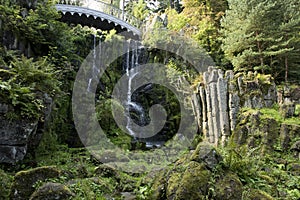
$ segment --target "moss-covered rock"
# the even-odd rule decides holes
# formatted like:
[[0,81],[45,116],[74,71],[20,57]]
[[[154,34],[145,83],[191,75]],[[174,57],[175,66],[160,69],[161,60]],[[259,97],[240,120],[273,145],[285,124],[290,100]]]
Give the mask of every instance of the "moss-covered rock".
[[[174,199],[179,200],[189,199],[190,200],[195,200],[204,199],[206,194],[207,194],[208,188],[208,183],[211,175],[210,171],[206,169],[205,165],[197,162],[191,161],[187,167],[183,175],[179,185],[176,191],[176,194]],[[172,188],[171,185],[170,188]]]
[[46,167],[41,167],[32,169],[25,171],[21,171],[17,173],[14,177],[13,183],[11,189],[10,195],[10,199],[16,200],[21,199],[29,199],[30,195],[35,191],[34,185],[39,181],[45,181],[46,179],[53,178],[58,178],[60,174],[60,172],[57,168],[49,166],[44,166]]
[[300,140],[299,140],[295,142],[294,142],[291,147],[290,150],[294,155],[295,157],[300,159]]
[[283,150],[288,150],[291,146],[292,145],[291,142],[294,138],[299,137],[300,137],[300,126],[298,125],[282,123],[280,129],[280,143]]
[[250,192],[249,190],[245,196],[245,199],[250,200],[274,200],[274,198],[265,192],[261,190],[255,189],[251,189]]
[[258,148],[263,154],[272,152],[273,149],[278,140],[279,136],[279,131],[280,127],[279,123],[275,117],[271,115],[267,115],[261,112],[262,110],[258,111],[253,109],[246,109],[244,112],[240,113],[239,122],[232,136],[235,143],[239,145],[247,144],[251,148]]
[[169,173],[167,169],[166,169],[158,172],[155,177],[151,188],[152,192],[150,196],[149,195],[149,199],[158,200],[165,200],[166,198],[167,181],[168,173]]
[[199,143],[196,149],[193,153],[190,160],[195,161],[200,163],[203,162],[208,169],[212,169],[217,165],[223,160],[221,156],[214,147],[213,145],[207,142],[203,142]]
[[237,175],[231,173],[227,173],[216,182],[215,187],[216,196],[215,199],[218,200],[238,200],[242,199],[242,196],[243,186],[238,177],[237,176]]
[[107,178],[111,177],[112,178],[119,179],[119,174],[117,170],[111,166],[104,164],[101,165],[95,168],[95,172],[94,173],[99,176]]
[[180,185],[180,183],[182,179],[182,174],[177,172],[173,173],[169,178],[167,183],[166,194],[167,198],[170,199],[174,199],[176,195],[176,192]]
[[0,195],[0,199],[7,199],[10,191],[10,187],[12,182],[12,176],[9,175],[2,170],[0,168],[0,192],[1,190]]
[[53,183],[49,182],[50,183],[46,183],[39,188],[31,195],[30,200],[55,200],[59,199],[62,200],[66,199],[70,199],[70,197],[75,196],[70,190],[68,187],[62,184],[57,183]]
[[270,152],[274,149],[274,145],[279,137],[279,133],[278,132],[279,126],[276,120],[272,118],[267,118],[263,120],[261,128],[262,136],[262,151],[263,153]]
[[112,197],[108,198],[104,198],[103,196],[104,194],[109,196],[114,194],[118,194],[118,183],[111,179],[107,178],[95,177],[90,177],[92,178],[79,179],[75,179],[67,182],[66,185],[76,196],[76,199],[112,199]]
[[280,114],[285,118],[289,118],[294,116],[295,112],[295,104],[293,103],[285,103],[281,105],[280,108]]

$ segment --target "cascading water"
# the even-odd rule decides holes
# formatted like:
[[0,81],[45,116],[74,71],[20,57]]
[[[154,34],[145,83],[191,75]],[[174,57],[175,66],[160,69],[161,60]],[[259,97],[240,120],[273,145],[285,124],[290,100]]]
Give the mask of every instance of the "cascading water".
[[[126,116],[127,120],[126,129],[128,130],[129,134],[135,138],[136,138],[138,133],[136,133],[131,129],[132,121],[130,114],[131,109],[132,110],[136,110],[141,116],[141,118],[144,118],[144,111],[142,107],[138,105],[134,102],[133,103],[131,98],[132,94],[132,82],[134,78],[138,73],[139,72],[135,71],[135,67],[138,66],[138,52],[137,48],[131,51],[130,44],[128,47],[126,62],[126,75],[128,78],[127,98],[126,107]],[[136,42],[135,41],[136,48],[138,46]],[[130,56],[130,52],[131,54],[131,59]]]
[[92,83],[92,81],[97,79],[98,75],[98,74],[100,71],[100,70],[97,65],[96,63],[97,55],[97,54],[101,55],[101,40],[99,40],[99,47],[98,51],[99,51],[98,53],[96,48],[97,44],[97,38],[95,33],[93,36],[93,63],[91,75],[88,81],[88,85],[87,90],[90,92],[92,92],[92,87],[91,89]]
[[[125,120],[123,126],[129,135],[133,136],[133,142],[137,142],[137,141],[145,143],[147,148],[159,147],[165,142],[162,140],[153,138],[149,140],[145,138],[140,138],[142,133],[138,130],[136,125],[141,126],[145,126],[149,124],[149,117],[146,112],[143,106],[147,106],[147,100],[145,104],[144,100],[139,99],[140,93],[132,90],[137,87],[135,87],[138,81],[137,77],[138,77],[139,72],[137,67],[145,62],[147,58],[147,54],[141,46],[137,41],[129,41],[128,45],[124,46],[127,52],[123,57],[122,65],[124,74],[122,75],[127,77],[127,83],[123,89],[125,96],[125,101],[122,102],[125,107]],[[101,60],[106,56],[106,52],[102,52],[101,41],[97,39],[96,35],[94,35],[93,40],[93,46],[92,57],[93,59],[91,69],[89,73],[88,79],[87,92],[95,92],[98,85],[101,87],[101,82],[96,85],[99,81],[98,76],[100,72]],[[151,91],[152,87],[150,83],[144,87],[143,86],[142,91]]]

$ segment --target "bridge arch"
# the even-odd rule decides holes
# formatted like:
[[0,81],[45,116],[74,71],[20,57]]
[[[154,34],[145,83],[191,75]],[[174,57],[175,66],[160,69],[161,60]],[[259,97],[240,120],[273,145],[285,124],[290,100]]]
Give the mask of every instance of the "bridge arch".
[[103,30],[107,30],[116,29],[117,33],[126,31],[129,38],[130,37],[136,39],[140,38],[142,34],[141,27],[141,22],[137,19],[124,11],[112,5],[102,2],[98,0],[79,0],[75,1],[67,0],[59,0],[59,2],[55,5],[56,9],[62,13],[62,17],[61,19],[63,22],[70,23],[85,25]]

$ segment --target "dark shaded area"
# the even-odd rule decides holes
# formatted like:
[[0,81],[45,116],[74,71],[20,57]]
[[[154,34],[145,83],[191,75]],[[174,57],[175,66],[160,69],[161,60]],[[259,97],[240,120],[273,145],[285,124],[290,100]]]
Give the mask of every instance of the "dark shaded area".
[[102,21],[98,16],[96,19],[92,16],[89,16],[89,17],[84,14],[81,15],[81,16],[77,13],[72,14],[68,12],[64,15],[62,13],[61,21],[66,23],[69,24],[81,24],[82,26],[86,26],[93,27],[97,29],[100,29],[104,31],[115,29],[117,32],[118,33],[127,32],[126,34],[129,38],[136,39],[136,40],[139,38],[138,35],[133,34],[133,32],[131,31],[129,31],[125,28],[121,29],[123,28],[119,25],[115,25],[113,22],[109,22],[109,21],[105,19]]

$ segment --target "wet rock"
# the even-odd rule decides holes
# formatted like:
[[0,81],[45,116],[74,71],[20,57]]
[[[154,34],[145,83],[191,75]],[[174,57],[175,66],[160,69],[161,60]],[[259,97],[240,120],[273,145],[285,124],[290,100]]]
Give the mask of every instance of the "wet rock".
[[193,153],[191,157],[191,160],[196,162],[201,163],[203,162],[207,168],[211,170],[212,169],[222,161],[223,159],[220,154],[216,151],[215,147],[207,142],[203,142],[199,144],[196,149]]
[[75,195],[76,194],[72,193],[68,187],[62,184],[58,183],[54,183],[48,182],[50,183],[46,183],[39,188],[31,195],[30,200],[55,200],[59,199],[60,200],[69,199]]
[[243,186],[239,179],[237,175],[230,173],[226,174],[225,175],[225,176],[220,178],[216,183],[215,186],[216,197],[214,198],[217,200],[238,200],[242,199]]
[[38,181],[44,181],[49,178],[58,178],[60,173],[58,169],[54,167],[48,166],[44,167],[40,167],[25,171],[21,171],[16,174],[11,188],[12,188],[10,194],[10,199],[14,200],[18,200],[29,199],[29,198],[34,191],[34,184]]
[[0,145],[0,163],[8,163],[12,164],[17,162],[23,160],[27,152],[27,145],[23,146],[16,146]]

